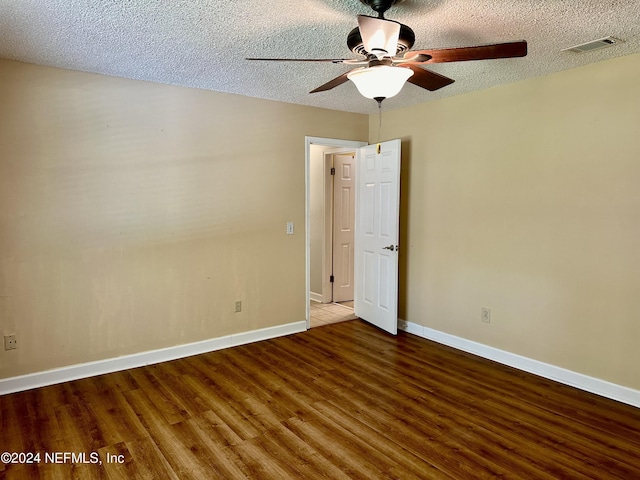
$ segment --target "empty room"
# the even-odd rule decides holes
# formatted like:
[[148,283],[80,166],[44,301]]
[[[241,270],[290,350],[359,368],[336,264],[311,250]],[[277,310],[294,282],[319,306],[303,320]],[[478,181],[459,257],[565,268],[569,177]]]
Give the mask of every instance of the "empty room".
[[312,479],[640,479],[640,141],[640,3],[633,1],[508,2],[455,0],[143,1],[0,1],[0,479]]

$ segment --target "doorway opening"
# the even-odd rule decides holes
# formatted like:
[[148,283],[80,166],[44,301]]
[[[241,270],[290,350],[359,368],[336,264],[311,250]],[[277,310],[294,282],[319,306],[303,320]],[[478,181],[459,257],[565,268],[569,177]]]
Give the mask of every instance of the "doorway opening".
[[364,142],[322,138],[318,137],[306,137],[306,284],[307,328],[329,324],[354,318],[353,311],[353,229],[355,196],[353,192],[355,185],[355,149],[368,144]]
[[329,303],[327,304],[321,303],[311,300],[310,305],[310,328],[312,328],[355,319],[357,318],[354,313],[353,307],[345,305],[344,303]]
[[354,263],[353,258],[355,203],[355,151],[351,149],[334,149],[316,145],[311,145],[310,192],[310,299],[322,303],[335,303],[354,301]]

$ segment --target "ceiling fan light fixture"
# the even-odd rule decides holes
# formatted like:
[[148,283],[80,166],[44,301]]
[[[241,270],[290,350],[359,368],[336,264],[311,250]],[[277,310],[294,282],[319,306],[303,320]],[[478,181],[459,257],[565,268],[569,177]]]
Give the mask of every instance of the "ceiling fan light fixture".
[[406,82],[414,73],[411,69],[386,65],[377,65],[379,66],[368,67],[352,70],[347,76],[356,86],[358,90],[364,97],[372,99],[383,98],[389,98],[398,94]]

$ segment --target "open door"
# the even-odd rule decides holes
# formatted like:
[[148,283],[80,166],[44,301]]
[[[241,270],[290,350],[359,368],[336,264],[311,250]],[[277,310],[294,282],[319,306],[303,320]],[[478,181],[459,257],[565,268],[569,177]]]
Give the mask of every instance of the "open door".
[[355,278],[354,313],[362,319],[392,334],[397,335],[398,270],[400,167],[400,140],[394,140],[366,146],[357,149],[356,166],[356,225],[354,250]]

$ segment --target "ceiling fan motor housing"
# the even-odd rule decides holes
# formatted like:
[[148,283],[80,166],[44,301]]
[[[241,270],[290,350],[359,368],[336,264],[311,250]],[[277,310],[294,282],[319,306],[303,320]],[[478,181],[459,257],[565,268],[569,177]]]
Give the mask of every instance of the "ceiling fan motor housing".
[[[399,56],[411,49],[415,42],[415,33],[411,28],[403,24],[400,24],[400,32],[396,51],[395,55]],[[348,34],[347,43],[349,49],[356,54],[366,57],[370,54],[364,49],[364,44],[358,27],[356,27]]]

